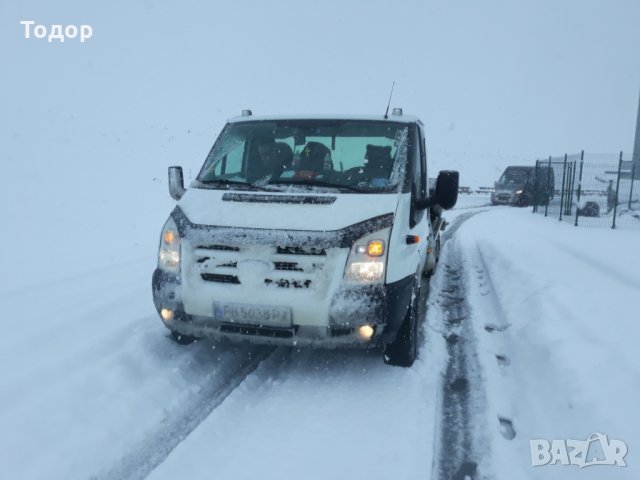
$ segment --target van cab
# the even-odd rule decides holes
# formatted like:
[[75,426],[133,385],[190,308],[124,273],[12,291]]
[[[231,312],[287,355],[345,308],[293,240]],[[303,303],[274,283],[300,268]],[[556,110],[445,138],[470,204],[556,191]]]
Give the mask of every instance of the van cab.
[[177,342],[188,343],[200,337],[226,338],[266,344],[333,347],[383,347],[385,362],[410,367],[417,355],[418,325],[425,312],[419,301],[423,275],[433,273],[439,252],[443,210],[454,206],[457,198],[458,172],[440,171],[434,192],[429,192],[424,126],[420,120],[395,108],[392,116],[253,116],[249,110],[227,122],[206,158],[197,178],[185,190],[181,167],[169,167],[169,192],[177,202],[161,232],[157,267],[152,278],[153,300],[160,317]]

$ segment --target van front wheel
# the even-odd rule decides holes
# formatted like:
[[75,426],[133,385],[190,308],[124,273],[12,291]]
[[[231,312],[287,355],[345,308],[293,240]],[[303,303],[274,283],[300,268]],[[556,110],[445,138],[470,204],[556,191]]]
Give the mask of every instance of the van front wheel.
[[411,367],[417,357],[418,345],[418,330],[420,314],[419,309],[419,304],[420,292],[416,289],[411,305],[408,309],[402,324],[394,341],[385,346],[384,357],[385,364],[404,367]]

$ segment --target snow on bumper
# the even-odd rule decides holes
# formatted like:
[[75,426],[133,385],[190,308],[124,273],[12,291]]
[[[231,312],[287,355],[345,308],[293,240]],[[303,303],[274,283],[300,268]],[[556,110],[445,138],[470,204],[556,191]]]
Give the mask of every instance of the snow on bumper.
[[[331,296],[328,309],[323,317],[315,315],[312,323],[304,313],[305,309],[292,307],[293,322],[290,328],[284,328],[262,325],[257,322],[247,323],[226,322],[215,318],[213,314],[194,314],[185,312],[182,294],[182,284],[179,276],[156,269],[153,275],[152,286],[154,303],[159,314],[162,308],[171,310],[173,314],[171,320],[161,317],[166,327],[183,334],[199,337],[223,338],[265,344],[335,347],[341,346],[358,347],[366,347],[378,345],[391,341],[395,336],[404,318],[411,301],[411,297],[415,279],[411,276],[393,284],[355,287],[343,285]],[[365,340],[358,334],[358,326],[369,325],[374,326],[375,332],[372,340]],[[245,302],[250,305],[251,299],[245,291]]]

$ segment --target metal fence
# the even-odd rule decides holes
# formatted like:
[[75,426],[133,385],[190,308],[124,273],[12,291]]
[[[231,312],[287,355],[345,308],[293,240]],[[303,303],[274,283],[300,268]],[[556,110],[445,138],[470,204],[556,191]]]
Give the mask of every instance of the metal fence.
[[618,154],[588,154],[582,152],[578,154],[565,155],[536,161],[534,181],[534,201],[533,212],[556,218],[562,221],[571,222],[575,225],[596,226],[640,228],[640,175],[636,172],[637,164],[625,159],[622,152]]

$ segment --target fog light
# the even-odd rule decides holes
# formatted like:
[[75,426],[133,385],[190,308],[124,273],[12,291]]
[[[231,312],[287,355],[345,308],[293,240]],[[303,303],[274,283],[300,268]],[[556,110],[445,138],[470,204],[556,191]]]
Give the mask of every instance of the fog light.
[[373,326],[367,325],[363,325],[358,328],[358,333],[360,337],[364,340],[370,340],[374,334],[375,330]]
[[161,316],[164,319],[162,320],[168,321],[172,320],[174,317],[174,312],[171,310],[166,308],[162,308],[160,312]]

